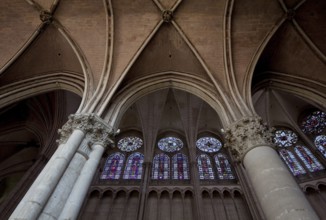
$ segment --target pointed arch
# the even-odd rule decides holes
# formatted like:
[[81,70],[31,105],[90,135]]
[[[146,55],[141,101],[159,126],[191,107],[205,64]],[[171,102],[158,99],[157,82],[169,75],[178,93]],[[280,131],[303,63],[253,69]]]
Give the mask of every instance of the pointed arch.
[[103,168],[102,175],[101,173],[100,179],[119,179],[121,174],[122,168],[124,163],[125,157],[122,153],[118,152],[111,154],[107,159]]
[[225,154],[220,153],[216,155],[215,154],[214,158],[216,166],[218,178],[222,180],[228,180],[235,179],[235,178],[231,169],[231,164],[230,164],[228,159]]
[[204,154],[202,154],[197,157],[197,161],[199,176],[200,180],[211,180],[215,179],[214,173],[213,170],[211,161],[208,155]]
[[126,164],[124,172],[123,179],[141,179],[142,177],[143,165],[144,159],[144,155],[138,152],[135,152],[129,156],[126,162]]
[[170,160],[169,156],[163,153],[159,154],[157,154],[153,159],[152,178],[153,179],[165,180],[170,179]]
[[181,153],[176,153],[172,158],[172,179],[185,180],[190,179],[189,172],[189,168],[188,157],[185,155]]

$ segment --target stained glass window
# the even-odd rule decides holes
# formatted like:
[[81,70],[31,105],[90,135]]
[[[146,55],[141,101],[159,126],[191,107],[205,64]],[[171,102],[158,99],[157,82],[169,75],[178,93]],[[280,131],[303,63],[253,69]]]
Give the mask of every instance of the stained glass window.
[[197,161],[198,168],[199,174],[199,178],[202,180],[211,180],[215,179],[213,171],[211,162],[209,158],[206,154],[202,154],[198,156]]
[[322,132],[325,129],[326,125],[326,115],[324,112],[320,111],[316,111],[314,112],[313,112],[304,118],[300,126],[303,132],[309,134],[318,134]]
[[122,168],[125,158],[125,156],[121,153],[117,152],[109,156],[106,161],[103,171],[100,177],[100,179],[119,179],[121,174]]
[[183,148],[183,143],[181,139],[174,137],[167,137],[160,139],[158,143],[158,147],[163,151],[168,152],[174,152],[178,151]]
[[298,138],[296,134],[293,131],[289,130],[277,130],[275,133],[274,138],[274,140],[273,138],[275,144],[280,147],[287,147],[291,146],[297,142]]
[[181,153],[178,153],[174,155],[172,159],[172,167],[173,179],[183,180],[190,179],[189,176],[188,160],[187,156]]
[[214,157],[217,170],[218,178],[224,180],[228,180],[233,179],[235,178],[231,169],[231,166],[227,158],[224,154],[220,153],[216,155]]
[[293,175],[296,176],[301,174],[305,174],[306,172],[302,166],[300,164],[292,153],[292,152],[289,151],[285,149],[281,149],[279,152],[282,158],[286,163]]
[[295,152],[304,163],[307,168],[310,172],[313,172],[324,169],[324,168],[314,155],[312,154],[310,150],[303,146],[296,146],[295,148]]
[[143,154],[137,152],[130,155],[127,160],[125,169],[123,177],[123,179],[140,179],[142,178],[143,164],[144,158]]
[[119,140],[117,145],[120,150],[123,151],[129,152],[134,151],[142,146],[143,142],[139,137],[134,137],[130,136],[132,137],[125,137]]
[[222,144],[218,139],[211,137],[202,137],[197,140],[196,145],[199,150],[210,153],[212,152],[216,152],[220,150],[222,146]]
[[314,142],[319,151],[322,153],[325,158],[326,158],[326,136],[324,135],[320,135],[316,137]]
[[163,153],[160,154],[156,155],[153,160],[152,177],[152,179],[159,179],[161,180],[170,179],[170,157]]

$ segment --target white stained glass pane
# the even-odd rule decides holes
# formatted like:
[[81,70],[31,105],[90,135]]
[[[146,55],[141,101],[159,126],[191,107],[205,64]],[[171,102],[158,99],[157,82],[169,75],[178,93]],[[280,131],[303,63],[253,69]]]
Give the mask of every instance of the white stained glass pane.
[[170,157],[165,154],[161,153],[161,154],[156,155],[153,160],[152,177],[152,179],[158,179],[163,180],[170,179]]
[[122,153],[118,152],[113,154],[112,154],[108,157],[104,166],[103,171],[100,178],[103,179],[119,179],[121,174],[121,170],[124,162],[125,157]]
[[295,152],[304,163],[307,169],[311,172],[313,172],[324,169],[324,168],[314,155],[312,154],[310,150],[303,146],[296,146],[295,148]]
[[173,156],[172,161],[173,167],[172,165],[173,179],[185,180],[188,179],[189,168],[188,165],[188,160],[187,156],[181,153],[177,153],[177,154]]
[[317,147],[320,152],[322,153],[325,158],[326,158],[326,135],[320,135],[316,137],[314,142],[316,147]]
[[163,151],[168,152],[175,152],[181,150],[183,147],[183,143],[181,139],[174,137],[167,137],[160,139],[158,143],[158,147]]
[[117,145],[120,150],[123,151],[129,152],[134,151],[138,149],[143,145],[143,140],[138,137],[125,137],[119,140]]
[[275,144],[280,147],[288,147],[293,145],[297,142],[298,138],[296,134],[293,131],[289,130],[277,130],[275,133],[274,137],[273,139]]
[[196,145],[198,149],[204,152],[210,153],[219,151],[221,149],[222,145],[221,141],[213,137],[201,137],[203,138],[199,138],[196,142]]
[[300,164],[292,153],[292,152],[289,151],[285,149],[281,149],[279,152],[282,158],[286,163],[293,175],[296,176],[301,174],[305,174],[306,172],[302,166]]
[[227,179],[226,180],[236,179],[235,178],[231,170],[231,165],[228,160],[226,156],[224,154],[218,153],[220,154],[215,155],[214,159],[215,159],[216,166],[217,168],[218,178],[223,180]]
[[197,163],[199,174],[199,178],[203,180],[210,179],[215,179],[211,164],[209,157],[205,154],[202,154],[197,157]]
[[144,157],[143,154],[137,152],[132,154],[128,157],[126,168],[125,166],[124,177],[122,178],[127,179],[141,179],[142,174]]

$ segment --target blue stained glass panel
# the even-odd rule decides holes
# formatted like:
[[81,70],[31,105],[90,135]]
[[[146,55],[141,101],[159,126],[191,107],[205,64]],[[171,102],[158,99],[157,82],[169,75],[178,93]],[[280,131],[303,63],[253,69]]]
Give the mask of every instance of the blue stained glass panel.
[[119,140],[117,146],[121,151],[124,151],[129,152],[134,151],[139,148],[143,145],[143,142],[141,138],[137,137],[129,136],[131,137],[125,137]]
[[163,180],[170,179],[170,160],[169,156],[163,153],[156,155],[153,160],[152,177],[152,179],[156,179]]
[[121,174],[122,169],[125,158],[125,157],[122,153],[116,152],[118,153],[111,154],[107,159],[102,172],[100,179],[119,179]]
[[307,172],[304,169],[297,160],[293,154],[293,153],[285,149],[281,149],[279,152],[282,158],[285,162],[294,176],[301,175],[299,174],[304,174]]
[[303,146],[296,146],[295,148],[295,152],[304,163],[307,169],[311,172],[313,172],[324,169],[324,168],[314,155],[312,154],[310,150]]
[[293,131],[289,130],[277,130],[275,133],[273,140],[276,145],[280,147],[287,147],[291,146],[297,142],[298,138],[296,134]]
[[211,162],[209,157],[205,154],[202,154],[197,157],[197,163],[199,174],[199,178],[202,180],[211,180],[215,179],[213,171]]
[[167,137],[160,139],[158,143],[158,147],[163,151],[168,152],[174,152],[178,151],[183,148],[183,143],[181,139],[174,137]]
[[220,153],[216,155],[214,157],[217,170],[218,178],[224,180],[228,180],[235,179],[235,178],[231,169],[231,165],[228,160],[226,156],[224,154]]
[[184,180],[190,179],[189,176],[189,171],[188,160],[187,156],[181,153],[177,153],[177,154],[173,156],[172,161],[172,167],[173,179]]
[[143,165],[144,159],[144,155],[138,152],[137,152],[130,155],[127,160],[126,165],[124,172],[123,179],[141,179],[142,177]]
[[316,137],[314,142],[319,151],[322,153],[325,158],[326,158],[326,135],[320,135]]
[[196,143],[197,148],[201,150],[202,151],[210,153],[219,151],[221,149],[222,145],[221,141],[218,140],[218,139],[211,137],[202,137],[197,140]]
[[326,113],[325,113],[321,111],[315,111],[305,117],[302,122],[300,126],[303,132],[309,134],[318,134],[322,132],[325,129],[326,125]]

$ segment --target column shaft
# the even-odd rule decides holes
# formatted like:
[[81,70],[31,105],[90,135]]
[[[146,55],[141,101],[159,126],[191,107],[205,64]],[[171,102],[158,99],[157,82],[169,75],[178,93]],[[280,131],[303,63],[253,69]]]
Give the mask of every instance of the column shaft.
[[298,185],[291,174],[286,167],[275,150],[267,146],[262,146],[251,149],[244,157],[243,162],[254,189],[267,219],[300,220],[309,220],[318,219],[318,218]]
[[104,147],[100,145],[97,144],[93,146],[93,149],[89,156],[89,158],[82,169],[81,173],[76,182],[68,198],[63,210],[58,219],[76,219],[78,215],[80,209],[86,196],[89,187],[91,183],[91,182],[101,158],[104,151]]
[[75,182],[80,174],[82,168],[87,160],[85,156],[77,152],[74,156],[67,169],[61,179],[56,188],[49,199],[40,216],[38,219],[41,220],[56,220],[57,218],[60,214],[74,185]]
[[56,186],[68,165],[70,161],[85,135],[82,131],[78,130],[74,130],[65,145],[60,145],[57,151],[51,158],[41,173],[37,178],[23,199],[17,207],[9,219],[36,219]]

